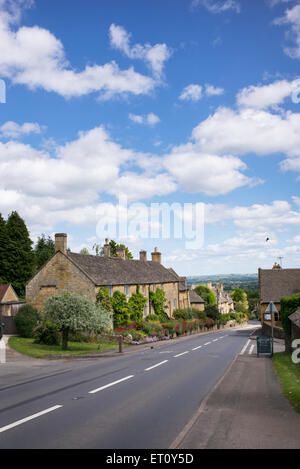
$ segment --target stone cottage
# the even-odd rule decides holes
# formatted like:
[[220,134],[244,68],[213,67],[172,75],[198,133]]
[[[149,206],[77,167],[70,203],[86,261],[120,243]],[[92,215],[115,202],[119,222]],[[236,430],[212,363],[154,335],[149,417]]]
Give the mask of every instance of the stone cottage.
[[234,312],[234,303],[232,299],[229,295],[224,289],[224,287],[222,283],[217,283],[213,286],[211,282],[207,282],[207,286],[214,294],[216,298],[216,303],[220,314],[227,314],[233,312]]
[[26,289],[26,301],[41,311],[49,297],[66,291],[79,294],[95,300],[100,287],[107,287],[111,296],[117,290],[126,294],[127,298],[136,292],[137,286],[140,285],[140,291],[148,300],[144,310],[144,316],[154,312],[150,302],[150,291],[154,291],[158,288],[165,290],[167,302],[167,314],[171,317],[174,310],[179,307],[179,277],[161,264],[161,254],[156,248],[151,254],[151,260],[147,260],[147,251],[140,251],[140,259],[125,259],[125,249],[119,249],[116,257],[110,257],[110,247],[107,239],[104,248],[104,255],[100,256],[74,253],[69,251],[67,247],[67,234],[55,234],[55,253],[27,284]]
[[272,269],[258,269],[259,283],[260,304],[262,321],[264,321],[264,314],[269,303],[269,302],[273,301],[278,312],[273,314],[273,318],[275,322],[280,321],[280,299],[284,296],[288,296],[300,292],[300,269],[295,268],[293,269],[282,269],[279,264],[275,263]]
[[19,300],[19,298],[11,284],[0,284],[0,316],[4,316],[8,317],[11,316],[15,316],[18,310],[25,302]]

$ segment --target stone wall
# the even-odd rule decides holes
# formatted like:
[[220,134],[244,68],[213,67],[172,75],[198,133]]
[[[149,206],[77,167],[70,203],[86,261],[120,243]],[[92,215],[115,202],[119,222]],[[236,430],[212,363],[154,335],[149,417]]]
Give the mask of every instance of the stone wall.
[[[274,326],[273,330],[274,336],[274,338],[283,339],[285,339],[285,333],[283,329],[278,327]],[[267,323],[263,323],[262,326],[262,335],[265,335],[271,337],[272,333],[272,330],[271,325],[270,325]]]
[[95,299],[95,288],[94,283],[63,254],[61,252],[57,252],[50,260],[28,283],[26,287],[26,298],[27,302],[39,310],[42,310],[46,302],[51,296],[60,294],[65,291],[88,297],[91,299]]

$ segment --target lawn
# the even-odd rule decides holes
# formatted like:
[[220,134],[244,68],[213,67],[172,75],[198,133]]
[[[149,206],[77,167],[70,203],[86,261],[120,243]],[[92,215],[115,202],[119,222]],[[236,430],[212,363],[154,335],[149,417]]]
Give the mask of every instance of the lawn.
[[[118,350],[119,346],[117,342],[85,343],[86,342],[68,342],[68,350],[62,350],[60,345],[50,345],[35,344],[32,338],[11,337],[8,342],[9,347],[23,354],[36,358],[43,358],[53,356],[67,356],[90,354],[111,350]],[[129,345],[123,342],[123,348]]]
[[300,413],[300,364],[294,364],[291,359],[291,355],[285,352],[280,353],[273,354],[273,360],[275,369],[279,378],[280,383],[284,394],[290,402],[294,407],[296,411]]

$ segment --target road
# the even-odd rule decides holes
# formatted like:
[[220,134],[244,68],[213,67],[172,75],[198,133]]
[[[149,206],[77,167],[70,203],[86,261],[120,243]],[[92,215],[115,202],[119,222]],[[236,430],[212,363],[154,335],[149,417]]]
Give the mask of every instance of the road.
[[50,448],[137,449],[141,448],[158,449],[168,448],[173,441],[196,412],[204,398],[224,373],[236,355],[244,351],[252,329],[226,329],[209,334],[193,336],[176,342],[168,341],[162,346],[132,354],[113,358],[102,358],[98,360],[81,360],[64,364],[61,370],[51,376],[41,376],[25,382],[2,388],[0,383],[0,448],[12,449],[23,448]]

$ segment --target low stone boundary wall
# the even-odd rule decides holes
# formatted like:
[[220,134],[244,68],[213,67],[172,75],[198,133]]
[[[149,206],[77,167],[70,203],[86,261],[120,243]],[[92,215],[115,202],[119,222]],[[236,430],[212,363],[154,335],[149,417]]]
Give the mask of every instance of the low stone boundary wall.
[[[275,326],[273,328],[274,338],[283,339],[285,339],[285,333],[283,329]],[[262,328],[262,335],[269,336],[271,337],[272,335],[272,330],[271,325],[267,324],[268,323],[263,323]]]

